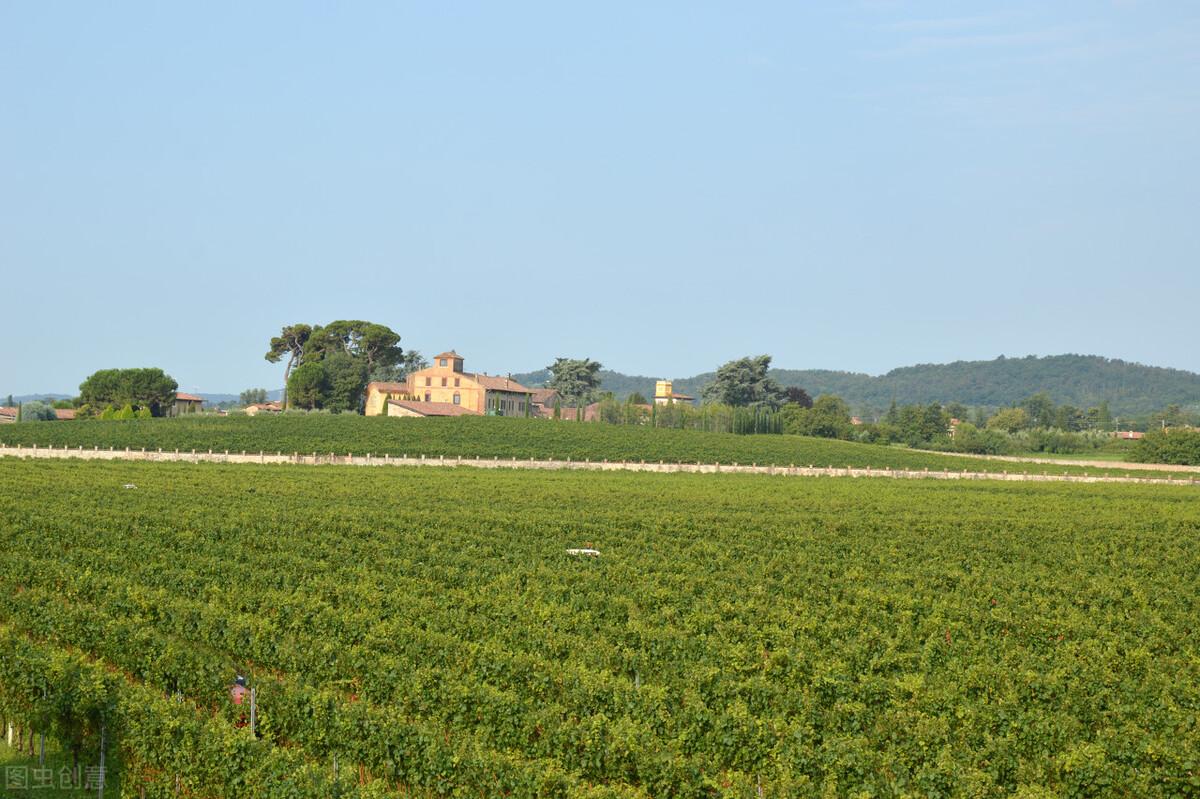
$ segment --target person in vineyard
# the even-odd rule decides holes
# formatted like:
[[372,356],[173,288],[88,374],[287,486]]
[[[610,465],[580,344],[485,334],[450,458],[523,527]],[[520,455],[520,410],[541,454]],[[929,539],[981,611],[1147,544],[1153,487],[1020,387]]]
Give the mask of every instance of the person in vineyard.
[[236,675],[234,684],[230,689],[230,697],[234,705],[239,707],[240,713],[238,718],[235,722],[235,726],[239,728],[247,727],[248,722],[244,704],[248,691],[245,677],[241,675]]

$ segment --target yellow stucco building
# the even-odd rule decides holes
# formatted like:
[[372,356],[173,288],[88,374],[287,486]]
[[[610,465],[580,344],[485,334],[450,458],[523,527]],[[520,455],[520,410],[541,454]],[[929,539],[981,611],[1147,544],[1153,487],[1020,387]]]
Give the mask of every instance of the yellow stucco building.
[[672,381],[666,380],[656,380],[655,396],[653,400],[656,405],[664,405],[676,402],[692,402],[694,397],[674,392]]
[[365,415],[435,416],[477,414],[483,415],[522,416],[532,415],[531,396],[534,392],[510,378],[465,372],[463,366],[465,358],[453,351],[438,354],[430,367],[414,372],[403,383],[373,382],[368,385]]

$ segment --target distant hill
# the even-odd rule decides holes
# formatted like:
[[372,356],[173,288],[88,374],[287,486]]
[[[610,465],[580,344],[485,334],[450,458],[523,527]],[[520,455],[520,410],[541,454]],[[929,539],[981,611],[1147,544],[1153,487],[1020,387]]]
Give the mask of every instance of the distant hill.
[[[219,393],[199,393],[196,395],[201,397],[206,405],[216,406],[222,403],[238,403],[240,400],[240,394]],[[267,401],[278,401],[282,399],[283,389],[278,389],[267,392]]]
[[[14,403],[22,404],[33,401],[54,401],[64,399],[72,399],[70,395],[47,393],[45,394],[34,394],[18,395],[13,397]],[[0,394],[0,403],[2,403],[7,399],[7,395]]]
[[[637,392],[650,399],[653,395],[656,380],[661,378],[627,375],[614,371],[601,369],[598,374],[603,391],[611,391],[618,397],[623,399],[632,393]],[[545,369],[536,371],[527,373],[513,374],[512,378],[523,385],[529,387],[542,387],[550,377],[549,371]],[[675,388],[681,393],[686,393],[677,386]]]
[[[922,364],[895,369],[881,376],[829,370],[771,369],[772,376],[784,386],[802,386],[810,395],[835,394],[844,398],[857,412],[885,411],[893,398],[900,404],[939,402],[994,408],[1012,404],[1043,390],[1057,403],[1068,403],[1084,409],[1107,400],[1114,415],[1136,418],[1175,403],[1194,412],[1200,412],[1200,374],[1183,370],[1155,367],[1097,356],[1070,354],[1044,357],[1000,358],[988,361],[959,361],[947,364]],[[635,391],[652,398],[656,377],[625,374],[610,370],[599,371],[603,389],[623,398]],[[714,376],[714,372],[687,377],[673,377],[674,391],[698,397]],[[511,375],[517,381],[531,387],[542,386],[550,374],[544,370]],[[239,399],[235,394],[200,394],[209,405]],[[60,393],[16,396],[15,401],[71,398]],[[268,392],[268,399],[280,400],[281,389]]]
[[[1174,403],[1200,412],[1200,373],[1150,366],[1097,356],[1069,355],[1014,358],[1001,357],[990,361],[959,361],[948,364],[926,364],[897,368],[881,376],[826,370],[771,369],[772,376],[784,386],[802,386],[811,395],[836,394],[847,400],[855,409],[886,409],[894,397],[898,403],[957,402],[970,406],[998,407],[1013,404],[1035,393],[1046,391],[1056,403],[1068,403],[1085,409],[1107,400],[1113,414],[1132,416],[1146,414]],[[655,378],[601,371],[602,387],[622,398],[635,390],[649,397],[653,393]],[[711,372],[685,378],[674,378],[674,391],[699,397],[704,386],[715,377]],[[545,370],[512,376],[526,385],[538,386],[550,376]]]

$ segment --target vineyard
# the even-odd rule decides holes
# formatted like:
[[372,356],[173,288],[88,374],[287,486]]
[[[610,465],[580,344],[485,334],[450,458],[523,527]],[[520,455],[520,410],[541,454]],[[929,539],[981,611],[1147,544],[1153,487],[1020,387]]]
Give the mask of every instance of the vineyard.
[[[723,463],[873,467],[901,469],[996,471],[1017,467],[977,458],[966,458],[886,446],[789,435],[749,435],[517,418],[481,417],[402,419],[345,415],[285,415],[273,417],[214,417],[0,425],[0,443],[21,445],[243,452],[277,452],[484,457],[701,463]],[[1144,474],[1126,469],[1101,469],[1073,465],[1052,467],[1055,472],[1106,474]],[[1049,467],[1029,467],[1033,471],[1046,471]]]
[[[495,796],[534,797],[1028,796],[1200,796],[1200,508],[1193,489],[1133,486],[783,481],[754,477],[314,468],[4,460],[0,466],[0,714],[24,734],[43,731],[93,764],[103,731],[124,797]],[[234,674],[246,675],[258,698],[254,734],[228,696]],[[597,558],[565,553],[580,547],[599,550]]]

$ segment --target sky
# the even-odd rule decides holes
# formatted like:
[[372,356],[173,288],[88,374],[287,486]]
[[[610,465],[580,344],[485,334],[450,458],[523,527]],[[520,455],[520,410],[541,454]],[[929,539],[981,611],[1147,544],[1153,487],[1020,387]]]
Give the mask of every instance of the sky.
[[910,2],[840,0],[796,3],[4,3],[0,7],[0,314],[9,336],[0,352],[0,393],[70,392],[100,367],[160,366],[186,391],[229,392],[282,385],[282,367],[263,360],[270,339],[285,324],[362,318],[388,325],[427,357],[454,347],[472,371],[531,371],[562,357],[591,357],[620,372],[666,377],[690,376],[742,355],[770,353],[778,367],[880,372],[908,364],[1075,352],[1200,371],[1200,5],[1189,2]]

